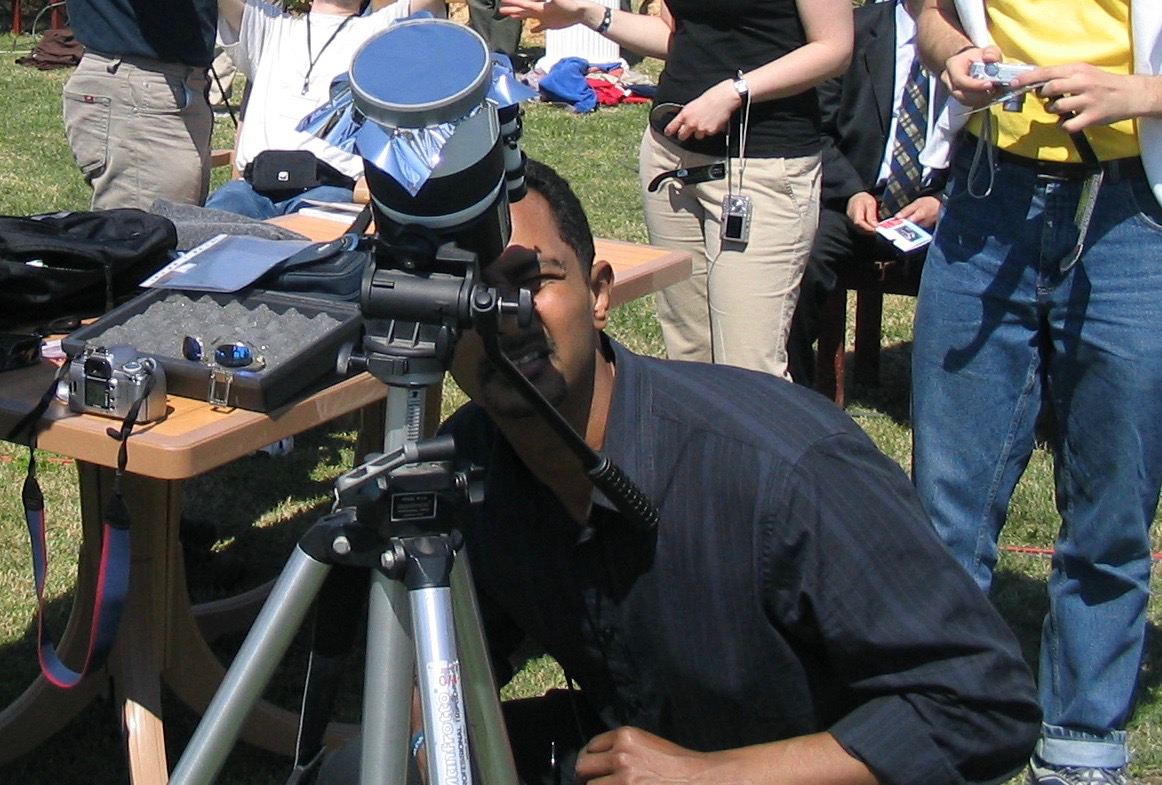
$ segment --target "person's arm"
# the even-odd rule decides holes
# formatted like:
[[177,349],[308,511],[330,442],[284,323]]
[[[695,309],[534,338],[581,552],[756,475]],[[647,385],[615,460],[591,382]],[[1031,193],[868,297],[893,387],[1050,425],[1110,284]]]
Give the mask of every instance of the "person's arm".
[[[444,18],[446,15],[446,3],[442,0],[411,0],[409,7],[409,13],[413,14],[422,11],[427,11],[437,18]],[[405,1],[407,0],[397,0],[397,2]]]
[[832,709],[843,713],[826,728],[841,746],[884,779],[896,782],[982,782],[1002,779],[1025,764],[1038,736],[1041,716],[1033,681],[1010,629],[936,535],[906,474],[855,430],[818,441],[797,460],[794,474],[780,489],[781,508],[773,496],[767,503],[778,515],[764,531],[766,608],[786,638],[803,641],[828,668],[825,681],[846,698]]
[[964,31],[952,0],[909,0],[909,10],[916,11],[918,47],[923,61],[931,73],[939,76],[953,98],[967,106],[977,107],[984,106],[996,97],[990,81],[972,78],[969,73],[972,61],[999,62],[1003,59],[1000,51],[996,46],[981,47],[975,46]]
[[821,199],[827,208],[843,211],[859,230],[869,233],[874,232],[877,224],[878,203],[875,197],[866,190],[866,185],[854,166],[840,148],[839,116],[845,84],[848,78],[849,71],[842,77],[828,80],[821,84],[817,90],[821,122],[821,150],[822,172]]
[[580,753],[576,765],[577,781],[582,784],[594,781],[617,783],[631,782],[643,785],[681,783],[685,785],[862,785],[876,785],[879,781],[868,767],[846,752],[829,733],[821,733],[718,752],[698,752],[684,748],[638,728],[625,727],[596,736]]
[[245,4],[244,0],[218,0],[219,15],[236,34],[240,31]]
[[[743,75],[747,83],[751,102],[759,102],[798,94],[842,73],[849,66],[854,36],[853,14],[850,0],[797,0],[796,4],[806,35],[806,44]],[[701,138],[721,133],[732,114],[742,106],[743,99],[733,86],[734,78],[728,78],[707,89],[703,94],[686,105],[665,129],[665,133],[684,140],[690,137]]]
[[866,189],[866,185],[853,165],[839,147],[841,139],[838,122],[844,87],[848,72],[844,77],[824,81],[817,90],[821,122],[821,150],[822,172],[821,199],[827,208],[844,211],[857,229],[867,233],[873,233],[878,223],[878,200]]
[[592,30],[601,26],[606,13],[610,12],[610,25],[601,33],[608,39],[639,54],[665,60],[673,30],[673,21],[667,6],[663,0],[660,15],[656,16],[612,9],[591,0],[501,0],[500,12],[516,19],[535,19],[534,33],[580,24]]

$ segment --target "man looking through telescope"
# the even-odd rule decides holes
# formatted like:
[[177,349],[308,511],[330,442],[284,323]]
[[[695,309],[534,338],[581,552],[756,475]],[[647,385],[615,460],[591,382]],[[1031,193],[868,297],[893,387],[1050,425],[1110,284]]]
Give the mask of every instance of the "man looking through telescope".
[[476,509],[464,530],[494,661],[504,682],[509,657],[526,636],[545,648],[581,690],[508,703],[505,708],[518,768],[525,782],[959,783],[996,781],[1022,766],[1034,742],[1040,715],[1029,674],[1007,627],[934,536],[905,475],[842,412],[809,391],[757,371],[639,357],[605,336],[612,271],[595,253],[585,213],[566,183],[543,164],[528,162],[528,196],[512,206],[513,232],[509,248],[483,271],[484,282],[505,291],[527,286],[535,295],[535,316],[525,329],[506,316],[499,332],[501,349],[589,443],[619,465],[661,511],[660,524],[647,532],[629,523],[589,482],[575,457],[487,360],[478,335],[467,332],[457,345],[451,373],[473,400],[447,422],[462,459],[486,468],[485,503]]

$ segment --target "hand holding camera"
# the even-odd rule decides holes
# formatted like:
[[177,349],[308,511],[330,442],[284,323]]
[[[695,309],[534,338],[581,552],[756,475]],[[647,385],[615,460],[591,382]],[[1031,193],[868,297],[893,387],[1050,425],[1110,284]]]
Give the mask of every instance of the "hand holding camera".
[[996,90],[1000,91],[998,98],[994,99],[993,103],[1000,101],[1005,111],[1018,112],[1022,110],[1026,93],[1041,86],[1045,82],[1039,82],[1014,89],[1011,83],[1017,78],[1031,71],[1036,70],[1038,66],[1025,64],[975,61],[970,64],[969,75],[975,79],[991,81]]

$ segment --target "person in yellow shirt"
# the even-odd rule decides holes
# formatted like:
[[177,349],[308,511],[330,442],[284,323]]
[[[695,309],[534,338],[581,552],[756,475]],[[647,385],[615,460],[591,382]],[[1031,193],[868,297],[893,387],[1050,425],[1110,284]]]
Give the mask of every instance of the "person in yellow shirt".
[[[1049,580],[1050,603],[1041,638],[1039,686],[1044,722],[1028,775],[1029,784],[1128,783],[1126,733],[1144,642],[1151,557],[1149,536],[1162,476],[1162,224],[1162,3],[1145,0],[910,0],[919,13],[919,45],[926,62],[954,98],[941,126],[968,130],[953,156],[946,205],[924,267],[916,315],[913,363],[914,478],[922,500],[940,535],[982,588],[989,589],[1011,494],[1029,459],[1039,416],[1050,427],[1062,524]],[[1008,82],[974,77],[975,62],[1035,65]],[[929,164],[950,148],[939,141],[924,150]],[[1016,91],[1024,100],[1002,101]]]

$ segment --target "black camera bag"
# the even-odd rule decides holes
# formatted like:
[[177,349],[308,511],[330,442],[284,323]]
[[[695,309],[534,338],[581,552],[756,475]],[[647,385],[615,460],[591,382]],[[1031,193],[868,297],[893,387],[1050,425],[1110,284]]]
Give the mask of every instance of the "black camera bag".
[[260,288],[283,292],[289,292],[355,302],[359,302],[362,279],[368,258],[368,253],[358,250],[359,234],[348,233],[335,240],[314,244],[303,249],[282,262],[255,285]]
[[137,290],[139,283],[168,262],[177,243],[176,229],[169,219],[135,209],[126,208],[100,211],[62,212],[30,216],[0,216],[0,325],[28,325],[61,315],[93,316],[110,310],[120,298]]
[[258,193],[287,198],[319,185],[318,173],[319,161],[313,153],[307,150],[264,150],[256,156],[243,173],[245,178]]

